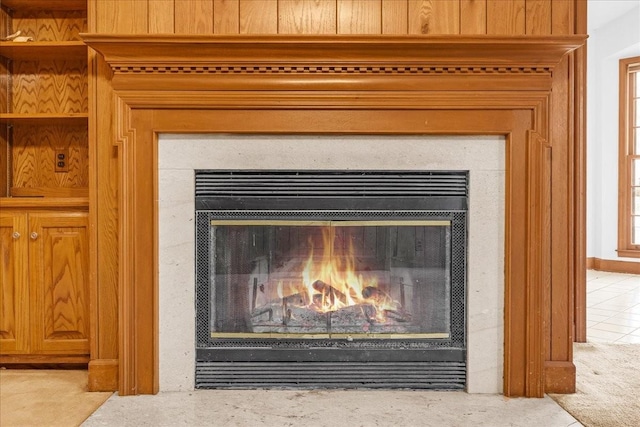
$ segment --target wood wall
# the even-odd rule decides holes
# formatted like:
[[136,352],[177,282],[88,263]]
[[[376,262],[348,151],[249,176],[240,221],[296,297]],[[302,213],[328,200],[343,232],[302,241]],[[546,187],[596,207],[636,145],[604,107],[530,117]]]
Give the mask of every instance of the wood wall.
[[577,0],[101,0],[95,1],[95,31],[102,33],[232,34],[490,34],[513,35],[554,34],[573,34]]
[[345,0],[100,0],[95,3],[95,31],[103,33],[234,34],[480,34],[515,35],[573,34],[575,3],[580,0]]
[[[125,34],[350,34],[511,35],[515,36],[580,34],[586,32],[586,0],[239,0],[89,0],[89,32]],[[563,141],[553,149],[552,176],[568,181],[567,187],[554,190],[552,196],[553,246],[550,299],[553,303],[547,325],[550,339],[547,348],[547,360],[552,368],[570,371],[572,356],[574,283],[580,283],[584,265],[583,213],[583,165],[582,132],[573,126],[580,125],[583,97],[579,78],[584,62],[584,54],[575,53],[564,59],[556,72],[566,76],[554,89],[554,104],[551,108],[556,128],[564,128],[567,144]],[[118,324],[118,162],[112,117],[110,70],[96,54],[90,54],[92,74],[90,104],[91,202],[93,233],[92,269],[95,285],[93,294],[93,325]],[[104,388],[97,379],[117,373],[117,328],[94,329],[90,375],[94,390]]]

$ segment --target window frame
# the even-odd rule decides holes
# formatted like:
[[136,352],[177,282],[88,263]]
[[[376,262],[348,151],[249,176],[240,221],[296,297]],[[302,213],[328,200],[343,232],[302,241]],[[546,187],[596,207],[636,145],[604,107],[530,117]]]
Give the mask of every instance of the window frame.
[[633,181],[634,177],[633,164],[634,159],[640,160],[640,149],[636,149],[636,146],[640,147],[640,141],[636,141],[637,135],[635,131],[640,125],[636,120],[637,116],[635,109],[639,107],[640,97],[636,103],[636,85],[639,84],[636,74],[640,76],[640,56],[624,58],[619,61],[619,159],[618,212],[618,256],[640,258],[640,244],[634,244],[632,235],[633,229]]

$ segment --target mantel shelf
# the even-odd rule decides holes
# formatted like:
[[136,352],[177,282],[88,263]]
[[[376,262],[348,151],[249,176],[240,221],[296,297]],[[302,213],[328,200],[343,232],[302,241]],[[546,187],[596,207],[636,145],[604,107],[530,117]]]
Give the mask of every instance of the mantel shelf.
[[20,124],[37,125],[86,125],[88,121],[88,113],[48,113],[30,114],[8,113],[0,114],[0,123],[12,125]]
[[565,54],[583,45],[586,39],[584,35],[507,37],[503,36],[350,36],[342,35],[320,36],[235,36],[145,35],[141,36],[100,34],[80,34],[84,41],[103,55],[112,68],[127,66],[196,66],[200,64],[257,64],[280,65],[303,64],[342,65],[417,64],[434,66],[554,67]]
[[81,41],[45,41],[39,42],[0,42],[0,56],[14,60],[29,60],[33,61],[40,60],[47,60],[86,59],[87,51],[86,45]]

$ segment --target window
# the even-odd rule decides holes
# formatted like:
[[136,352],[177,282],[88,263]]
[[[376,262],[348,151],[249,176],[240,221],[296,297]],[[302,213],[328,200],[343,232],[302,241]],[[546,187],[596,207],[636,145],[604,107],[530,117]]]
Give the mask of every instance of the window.
[[618,256],[640,257],[640,57],[633,57],[620,60],[620,111],[619,134],[619,223]]

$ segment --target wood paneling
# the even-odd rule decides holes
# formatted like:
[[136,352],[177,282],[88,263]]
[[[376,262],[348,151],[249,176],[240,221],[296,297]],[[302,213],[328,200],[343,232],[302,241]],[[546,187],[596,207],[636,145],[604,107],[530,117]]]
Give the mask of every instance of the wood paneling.
[[[586,33],[586,28],[579,32],[575,32],[574,17],[574,11],[578,2],[585,2],[588,0],[577,0],[573,1],[553,1],[551,5],[552,9],[551,18],[551,29],[553,35],[571,34],[578,33]],[[584,18],[586,22],[586,15]]]
[[486,0],[460,0],[460,34],[486,34],[487,30],[487,16],[486,11],[487,5]]
[[277,0],[241,0],[239,6],[239,30],[240,34],[278,34],[278,4]]
[[[418,34],[485,34],[523,35],[572,33],[574,2],[583,0],[324,0],[154,0],[149,2],[133,0],[102,0],[96,3],[99,32],[130,33],[231,34]],[[24,12],[26,18],[37,12]]]
[[406,1],[390,0],[382,0],[382,34],[408,34],[408,5]]
[[135,34],[148,33],[149,28],[148,19],[148,2],[137,0],[93,0],[93,4],[95,8],[95,14],[96,20],[95,27],[96,31],[103,33],[122,33]]
[[525,14],[526,18],[526,35],[547,35],[551,34],[551,0],[526,0],[526,10]]
[[66,12],[56,11],[33,11],[31,12],[16,12],[13,16],[13,31],[21,30],[22,35],[33,37],[35,41],[59,41],[80,40],[79,33],[83,31],[86,27],[86,13],[81,11]]
[[460,4],[458,0],[408,0],[408,29],[410,34],[456,34],[460,33]]
[[213,0],[214,10],[214,34],[239,34],[240,30],[240,21],[239,0]]
[[8,126],[2,124],[0,127],[0,197],[5,197],[8,195],[9,183],[10,178],[9,177],[10,171],[9,160],[10,150],[7,137],[9,130]]
[[175,0],[175,33],[180,34],[213,34],[213,24],[214,9],[213,0]]
[[[168,34],[178,32],[174,25],[175,17],[174,0],[153,0],[148,2],[149,14],[149,33],[163,33]],[[177,9],[177,4],[175,6]]]
[[381,0],[337,0],[337,30],[338,34],[380,34],[382,30],[381,9]]
[[279,34],[336,34],[336,14],[337,4],[335,0],[280,0],[278,4],[278,30]]
[[[573,111],[574,115],[575,143],[574,157],[575,171],[574,176],[575,190],[575,256],[574,275],[575,281],[574,290],[574,322],[575,326],[574,337],[575,342],[586,342],[587,318],[586,312],[587,304],[586,275],[586,241],[587,237],[586,204],[586,178],[587,174],[586,143],[586,83],[587,63],[586,46],[582,46],[573,53],[574,61],[573,67],[574,93]],[[574,29],[576,33],[587,33],[587,0],[578,0],[575,4],[575,25]]]
[[28,268],[28,235],[26,214],[7,212],[2,211],[0,215],[0,353],[4,354],[13,353],[23,353],[29,351],[29,293],[27,276]]
[[[566,185],[560,187],[556,185],[552,195],[552,217],[553,229],[551,251],[552,266],[551,297],[552,304],[551,317],[551,361],[572,361],[573,307],[574,261],[573,252],[575,248],[572,243],[575,239],[574,218],[574,198],[573,131],[573,112],[570,106],[573,98],[569,78],[556,78],[552,89],[554,94],[551,110],[551,123],[556,139],[565,143],[553,143],[552,177],[566,177]],[[561,76],[568,76],[570,69],[570,58],[567,54],[554,72]]]
[[88,226],[86,213],[31,213],[29,219],[30,259],[33,267],[30,272],[31,292],[31,312],[36,316],[31,324],[31,344],[33,352],[40,353],[85,354],[89,352],[88,258]]
[[87,113],[87,66],[86,61],[42,61],[17,61],[13,63],[12,94],[12,113]]
[[[87,129],[82,127],[52,126],[14,126],[14,142],[12,148],[12,170],[13,182],[11,187],[28,188],[50,187],[55,188],[69,188],[88,187],[88,164]],[[68,167],[68,172],[55,172],[56,161],[55,154],[56,149],[67,149],[69,154],[67,161]]]
[[504,35],[525,35],[525,0],[487,0],[487,34]]

